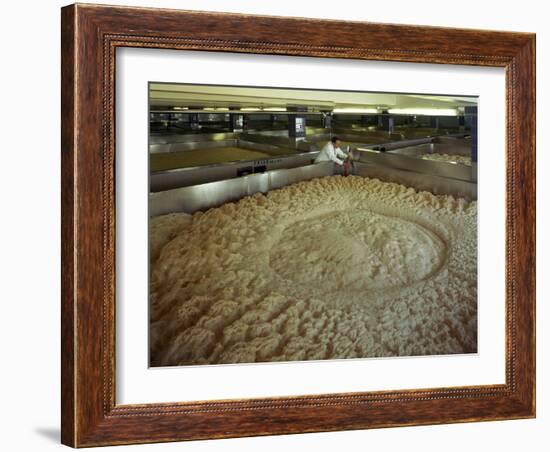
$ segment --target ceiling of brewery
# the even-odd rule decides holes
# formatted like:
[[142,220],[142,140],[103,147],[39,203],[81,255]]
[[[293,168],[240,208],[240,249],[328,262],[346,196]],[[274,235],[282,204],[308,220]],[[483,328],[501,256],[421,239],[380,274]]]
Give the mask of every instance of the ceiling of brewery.
[[449,95],[402,94],[388,93],[333,91],[269,88],[217,86],[150,83],[150,106],[155,107],[167,107],[171,106],[190,107],[260,107],[264,108],[274,107],[307,106],[310,110],[344,108],[370,108],[374,107],[409,108],[455,108],[477,104],[477,97]]

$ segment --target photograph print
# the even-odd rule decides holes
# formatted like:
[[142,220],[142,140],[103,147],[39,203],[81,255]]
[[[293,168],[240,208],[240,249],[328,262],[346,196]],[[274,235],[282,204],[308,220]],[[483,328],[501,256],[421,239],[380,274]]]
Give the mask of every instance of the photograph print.
[[478,353],[477,303],[477,222],[477,97],[458,94],[432,94],[366,92],[261,87],[198,85],[149,82],[149,361],[150,367],[405,357]]

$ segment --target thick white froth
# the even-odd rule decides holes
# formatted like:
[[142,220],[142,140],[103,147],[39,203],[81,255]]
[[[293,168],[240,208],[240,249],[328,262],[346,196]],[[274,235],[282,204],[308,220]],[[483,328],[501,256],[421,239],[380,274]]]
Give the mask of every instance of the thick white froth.
[[164,243],[151,267],[151,357],[153,365],[173,365],[420,355],[476,352],[477,345],[477,264],[476,203],[447,196],[436,196],[399,185],[368,178],[332,176],[296,184],[264,195],[259,194],[193,216],[191,221],[159,218],[151,223],[151,235],[157,244]]

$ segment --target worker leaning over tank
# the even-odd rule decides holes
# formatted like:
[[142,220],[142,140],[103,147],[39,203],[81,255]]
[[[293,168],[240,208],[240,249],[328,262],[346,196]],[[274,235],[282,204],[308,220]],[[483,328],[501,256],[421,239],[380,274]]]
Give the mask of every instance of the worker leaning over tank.
[[339,173],[344,175],[348,175],[352,167],[352,163],[351,154],[348,146],[345,152],[340,147],[342,143],[341,139],[334,135],[328,143],[323,147],[317,157],[315,158],[314,163],[329,161],[334,162]]

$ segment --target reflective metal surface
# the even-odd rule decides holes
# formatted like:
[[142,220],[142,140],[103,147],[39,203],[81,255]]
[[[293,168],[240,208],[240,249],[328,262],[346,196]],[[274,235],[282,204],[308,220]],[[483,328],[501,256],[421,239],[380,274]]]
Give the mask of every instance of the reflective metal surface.
[[213,141],[215,142],[227,140],[237,139],[239,135],[238,133],[224,133],[202,134],[185,134],[154,134],[150,135],[149,142],[150,145],[179,143],[186,142],[202,142]]
[[440,153],[444,153],[456,155],[471,156],[472,152],[472,141],[470,137],[460,136],[456,137],[437,137],[434,141],[436,148],[436,152]]
[[272,156],[276,156],[287,155],[296,153],[296,149],[289,147],[278,146],[273,144],[265,143],[257,143],[246,141],[242,139],[238,139],[236,143],[236,147],[252,150],[264,152]]
[[362,128],[358,127],[354,128],[336,126],[333,130],[333,134],[339,136],[345,141],[352,141],[362,143],[374,143],[398,141],[406,138],[400,133],[390,132],[378,130],[370,130],[367,128]]
[[192,213],[201,210],[205,210],[225,204],[259,192],[266,193],[271,190],[304,180],[308,180],[333,174],[333,163],[322,163],[290,169],[276,170],[260,174],[255,174],[234,179],[219,181],[149,194],[149,217],[175,212]]
[[377,150],[393,151],[397,152],[398,149],[406,148],[419,145],[425,144],[432,143],[434,139],[429,137],[425,137],[423,138],[419,138],[409,139],[392,142],[383,143],[373,148]]
[[[305,140],[298,140],[288,136],[288,130],[264,131],[252,131],[237,133],[154,135],[150,137],[149,153],[177,152],[186,150],[205,149],[210,147],[233,146],[239,146],[240,141],[285,148],[305,150],[312,146],[319,148],[333,136],[327,129],[317,128],[307,128]],[[384,145],[385,149],[392,149],[396,147],[402,147],[431,141],[433,138],[410,140],[403,140],[401,135],[378,131],[351,131],[347,133],[338,133],[338,135],[346,144],[354,147]]]
[[[262,174],[254,174],[234,179],[220,181],[163,191],[149,194],[149,213],[150,217],[175,212],[193,213],[200,210],[202,211],[225,204],[259,192],[263,193],[301,181],[334,174],[334,166],[330,161],[316,164],[295,168],[270,171]],[[383,181],[400,183],[420,191],[424,190],[437,194],[447,194],[471,200],[477,200],[477,183],[469,182],[432,175],[421,174],[413,172],[356,162],[354,174],[359,176],[377,178]]]
[[466,138],[458,138],[439,137],[432,139],[409,140],[403,142],[404,146],[399,146],[399,143],[397,143],[386,146],[386,150],[395,153],[410,156],[420,156],[427,153],[437,153],[454,155],[469,156],[471,155],[471,140]]
[[159,154],[173,152],[178,152],[191,150],[225,147],[238,147],[238,139],[228,139],[230,140],[208,141],[203,140],[199,141],[178,142],[158,144],[149,144],[149,152],[152,154]]
[[231,162],[222,164],[185,168],[152,173],[150,176],[150,191],[155,192],[194,185],[223,180],[230,179],[238,177],[240,171],[250,168],[252,172],[262,172],[287,168],[294,168],[310,164],[319,152],[306,152],[289,155],[275,156],[260,160]]
[[365,177],[377,178],[383,181],[397,183],[414,188],[420,191],[428,191],[437,195],[451,195],[464,198],[468,200],[477,200],[477,186],[476,182],[448,178],[431,174],[423,174],[414,172],[357,162],[355,165],[355,170],[354,174]]
[[[422,159],[401,154],[394,152],[381,152],[363,149],[356,149],[353,154],[358,157],[359,162],[389,168],[394,168],[419,173],[467,181],[472,181],[472,167],[464,165]],[[429,149],[430,145],[422,145]]]
[[261,144],[265,144],[282,147],[289,148],[294,148],[296,141],[293,139],[288,137],[288,131],[283,131],[286,133],[274,134],[246,133],[240,133],[240,139],[244,141]]
[[[156,172],[150,175],[150,215],[156,215],[177,211],[192,212],[209,208],[258,192],[264,192],[296,182],[334,173],[333,163],[311,164],[321,146],[330,136],[325,129],[316,129],[309,132],[305,140],[296,141],[288,137],[287,131],[275,131],[258,133],[204,134],[151,137],[151,152],[169,152],[188,149],[207,149],[213,147],[234,146],[252,150],[259,150],[271,155],[265,159],[233,162]],[[470,166],[420,159],[419,155],[435,152],[462,155],[469,155],[471,143],[464,135],[407,139],[390,142],[388,132],[357,131],[353,134],[339,135],[352,149],[352,153],[356,159],[356,175],[396,182],[437,194],[450,194],[471,199],[477,199],[477,164]],[[383,148],[388,152],[372,150]]]
[[403,155],[403,156],[419,158],[422,155],[435,152],[435,145],[430,139],[430,141],[414,145],[410,145],[403,147],[397,147],[386,149],[389,153],[394,154]]

